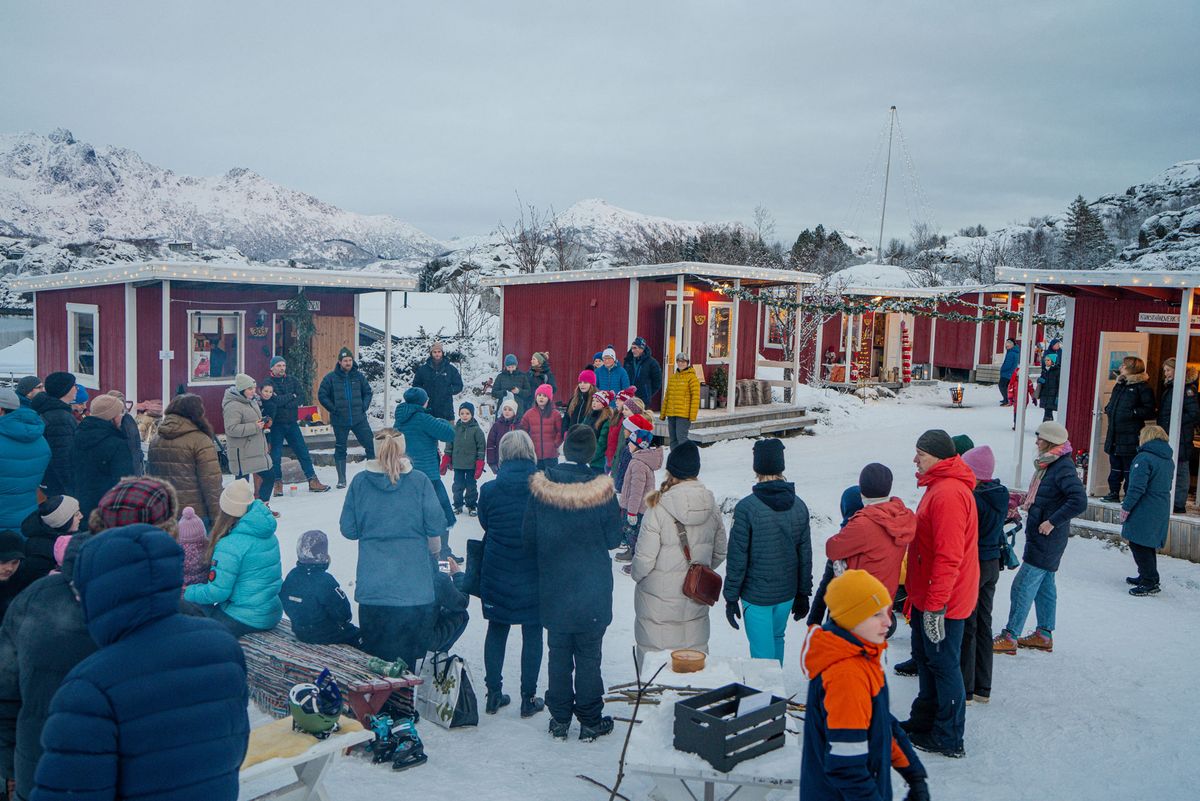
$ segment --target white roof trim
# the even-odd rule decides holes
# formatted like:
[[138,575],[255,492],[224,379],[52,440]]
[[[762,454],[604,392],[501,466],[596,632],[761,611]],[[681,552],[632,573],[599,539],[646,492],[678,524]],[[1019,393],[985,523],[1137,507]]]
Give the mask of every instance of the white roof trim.
[[255,265],[210,263],[158,263],[144,262],[37,276],[16,276],[10,280],[10,287],[16,292],[31,292],[81,287],[157,280],[190,281],[252,285],[273,285],[330,288],[370,291],[394,290],[415,291],[418,283],[413,277],[374,272],[323,270]]
[[979,293],[1016,292],[1020,293],[1024,291],[1023,285],[1012,283],[997,283],[986,285],[954,285],[927,287],[866,287],[848,286],[835,289],[837,294],[869,297],[904,298],[937,297],[949,294],[964,295]]
[[606,269],[580,270],[483,277],[482,286],[497,287],[516,285],[562,283],[616,279],[669,277],[684,274],[721,279],[738,279],[786,284],[816,284],[820,277],[812,273],[778,269],[731,265],[690,262],[679,262],[659,265],[640,265]]
[[997,278],[1016,283],[1033,283],[1045,285],[1082,286],[1109,286],[1113,287],[1140,286],[1179,288],[1200,286],[1200,272],[1176,271],[1143,271],[1031,270],[1009,267],[996,267]]

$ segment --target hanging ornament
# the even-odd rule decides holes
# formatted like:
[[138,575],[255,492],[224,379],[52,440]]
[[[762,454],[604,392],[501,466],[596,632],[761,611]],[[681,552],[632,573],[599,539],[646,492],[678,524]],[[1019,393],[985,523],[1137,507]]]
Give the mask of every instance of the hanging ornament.
[[910,384],[912,380],[912,352],[911,341],[907,321],[901,320],[901,373],[902,383],[906,385]]

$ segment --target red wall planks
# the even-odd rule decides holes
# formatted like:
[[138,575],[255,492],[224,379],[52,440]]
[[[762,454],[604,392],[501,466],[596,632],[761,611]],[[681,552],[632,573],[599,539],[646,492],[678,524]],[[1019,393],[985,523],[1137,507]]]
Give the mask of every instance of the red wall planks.
[[161,399],[162,394],[161,367],[162,363],[160,358],[162,314],[161,299],[162,284],[155,284],[136,288],[137,330],[138,396],[140,400],[153,399]]
[[[124,285],[107,286],[41,291],[35,294],[37,322],[37,368],[41,376],[57,371],[72,371],[68,361],[68,320],[66,304],[70,303],[97,306],[100,326],[95,345],[99,362],[99,392],[115,389],[125,390],[125,318]],[[91,396],[98,394],[96,388],[89,388]]]

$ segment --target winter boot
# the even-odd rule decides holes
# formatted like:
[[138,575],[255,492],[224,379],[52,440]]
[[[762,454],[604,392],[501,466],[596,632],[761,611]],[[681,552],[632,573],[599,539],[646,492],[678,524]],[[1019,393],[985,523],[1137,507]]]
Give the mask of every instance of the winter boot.
[[614,560],[618,562],[631,562],[633,558],[633,551],[630,547],[626,545],[614,556]]
[[467,511],[469,517],[478,517],[478,512],[476,507],[468,507]]
[[599,721],[594,724],[581,724],[579,738],[580,742],[591,742],[602,736],[612,733],[614,726],[613,719],[608,716],[604,716]]
[[1102,497],[1100,501],[1107,502],[1116,503],[1120,502],[1120,497],[1119,492],[1112,492]]
[[1154,595],[1158,594],[1161,590],[1159,584],[1145,584],[1143,583],[1133,587],[1128,591],[1131,596],[1140,597]]
[[511,700],[509,696],[498,691],[494,692],[489,691],[486,696],[485,709],[485,714],[493,715],[497,713],[499,709],[509,705]]
[[914,732],[909,735],[909,739],[913,746],[920,750],[932,753],[937,753],[950,758],[962,758],[966,756],[965,749],[961,746],[954,748],[946,748],[938,744],[933,737],[931,733],[925,732]]
[[310,492],[320,493],[329,491],[330,487],[322,483],[317,477],[313,476],[313,477],[308,478],[308,488]]
[[455,515],[461,515],[463,511],[463,507],[461,505],[457,505],[452,507]]
[[555,719],[551,718],[548,728],[549,734],[556,740],[566,741],[569,735],[570,721],[564,722],[560,722]]
[[917,676],[918,672],[915,660],[911,658],[895,665],[893,669],[896,674],[901,676],[912,677]]
[[1022,648],[1026,648],[1048,652],[1052,652],[1053,648],[1053,642],[1052,637],[1044,634],[1040,631],[1036,630],[1030,634],[1017,640],[1017,645]]
[[541,712],[545,707],[545,703],[542,698],[535,696],[530,696],[522,699],[520,713],[521,718],[529,718]]
[[273,518],[277,519],[281,517],[280,513],[270,508],[269,503],[264,502],[264,506],[269,510]]
[[276,480],[274,484],[273,495],[275,497],[279,497],[283,496],[284,492],[283,487],[283,482],[280,480]]
[[336,487],[339,489],[345,488],[347,484],[346,479],[346,462],[343,458],[342,460],[337,460],[335,464],[337,473],[337,482]]
[[1017,654],[1018,641],[1011,636],[1007,631],[1003,631],[993,639],[993,653],[1012,655]]
[[1132,576],[1124,578],[1127,584],[1135,587],[1140,585],[1142,582],[1140,576]]

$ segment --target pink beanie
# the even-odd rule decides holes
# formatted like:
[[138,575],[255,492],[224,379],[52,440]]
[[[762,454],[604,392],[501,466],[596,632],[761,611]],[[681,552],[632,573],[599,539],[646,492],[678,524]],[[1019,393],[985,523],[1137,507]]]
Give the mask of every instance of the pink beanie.
[[595,372],[590,369],[585,369],[579,373],[578,382],[583,383],[585,382],[593,386],[593,387],[597,385],[597,378]]
[[203,522],[195,513],[193,508],[189,506],[184,508],[178,523],[178,536],[180,544],[189,543],[201,544],[207,542],[208,536]]
[[68,546],[71,540],[73,535],[69,534],[57,537],[53,545],[53,554],[57,565],[61,566]]
[[540,385],[536,388],[535,395],[544,395],[549,399],[553,400],[554,392],[553,388],[547,383],[545,383]]
[[988,481],[992,479],[995,467],[995,458],[993,452],[988,445],[974,447],[962,455],[963,462],[970,468],[978,481]]

